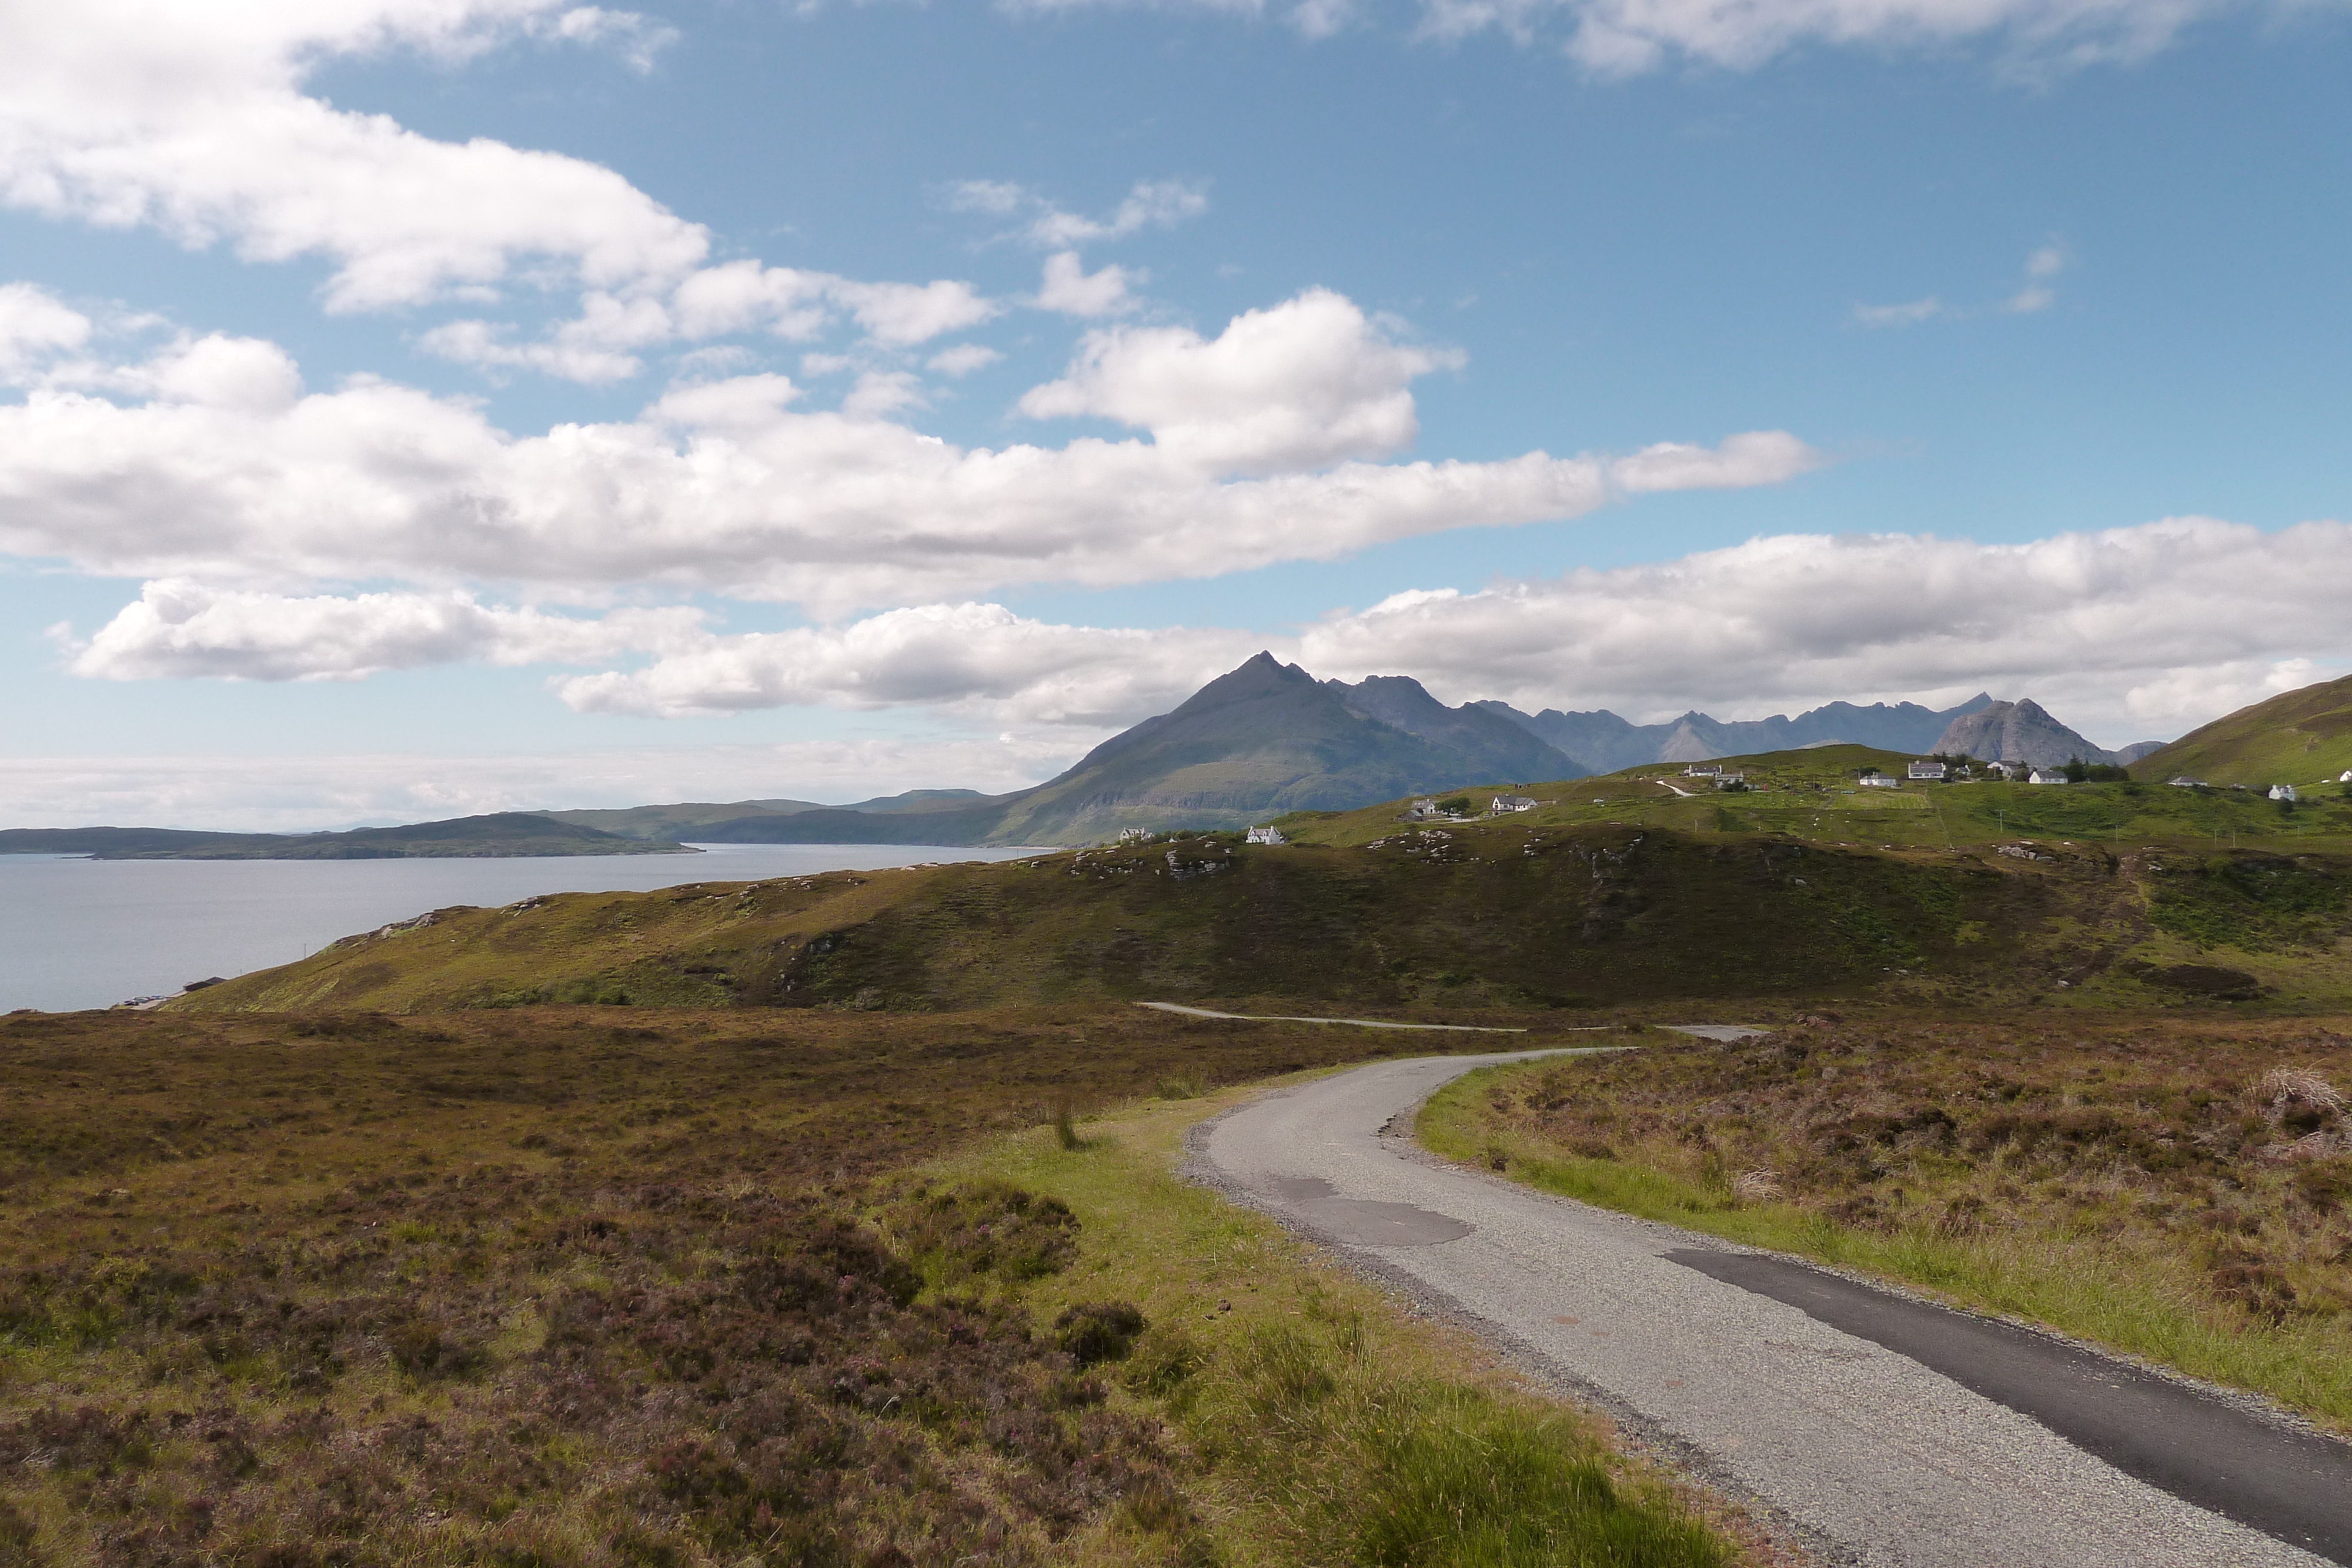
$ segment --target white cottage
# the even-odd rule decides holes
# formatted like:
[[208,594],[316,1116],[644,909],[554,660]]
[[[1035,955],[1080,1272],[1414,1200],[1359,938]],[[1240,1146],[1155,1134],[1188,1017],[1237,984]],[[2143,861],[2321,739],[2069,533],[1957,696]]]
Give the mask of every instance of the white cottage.
[[1286,839],[1278,829],[1270,826],[1254,827],[1248,830],[1246,841],[1249,844],[1279,845],[1286,843]]

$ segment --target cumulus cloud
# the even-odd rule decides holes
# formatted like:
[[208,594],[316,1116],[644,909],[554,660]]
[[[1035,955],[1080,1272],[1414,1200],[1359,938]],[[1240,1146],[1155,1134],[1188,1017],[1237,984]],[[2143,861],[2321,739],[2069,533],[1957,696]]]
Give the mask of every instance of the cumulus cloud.
[[1364,461],[1412,439],[1415,420],[1407,381],[1444,357],[1396,343],[1341,298],[1318,292],[1237,320],[1214,340],[1181,330],[1100,334],[1029,412],[1107,417],[1148,432],[1148,437],[962,449],[885,417],[919,391],[898,371],[872,371],[841,413],[797,412],[798,389],[781,375],[738,376],[676,389],[632,421],[559,425],[541,435],[509,435],[473,403],[363,377],[331,391],[303,392],[293,363],[272,345],[214,335],[108,371],[107,386],[47,382],[0,411],[0,549],[117,576],[182,577],[250,586],[386,580],[437,588],[487,583],[524,584],[542,601],[645,584],[806,603],[820,614],[971,595],[1013,582],[1123,583],[1217,574],[1286,559],[1324,559],[1419,533],[1577,517],[1616,499],[1658,490],[1778,483],[1819,463],[1812,450],[1781,432],[1736,435],[1716,448],[1668,444],[1621,457],[1527,455],[1494,463]]
[[1040,308],[1084,318],[1120,315],[1134,308],[1129,285],[1142,276],[1113,264],[1088,275],[1077,252],[1065,250],[1046,258],[1041,286],[1034,303]]
[[583,664],[629,653],[675,648],[694,640],[703,616],[688,608],[630,609],[591,620],[483,604],[463,592],[296,597],[215,590],[184,579],[145,583],[140,600],[125,607],[85,643],[68,642],[70,672],[80,676],[118,680],[201,677],[268,681],[354,680],[393,670],[456,663]]
[[16,384],[64,353],[79,349],[89,340],[93,324],[88,317],[69,308],[45,290],[27,283],[0,284],[0,383]]
[[293,599],[158,582],[74,654],[76,673],[121,678],[196,674],[262,679],[340,678],[445,660],[584,664],[642,653],[649,663],[562,678],[555,690],[577,712],[671,717],[780,707],[918,708],[1034,731],[1068,730],[1078,746],[1168,707],[1264,646],[1327,677],[1409,673],[1450,702],[1497,696],[1528,709],[1610,707],[1636,719],[1660,719],[1697,706],[1726,718],[1796,710],[1834,699],[1955,701],[1979,689],[2035,697],[2109,745],[2179,731],[2352,662],[2339,608],[2352,593],[2352,525],[2317,521],[2273,534],[2207,518],[2180,518],[2010,546],[1912,536],[1779,536],[1670,561],[1459,590],[1414,591],[1328,617],[1289,638],[1219,627],[1104,628],[1039,622],[996,604],[969,601],[894,610],[840,625],[727,635],[688,611],[619,611],[595,620],[482,605],[466,595],[385,594]]
[[1461,362],[1455,354],[1397,344],[1351,301],[1328,290],[1313,289],[1277,307],[1242,314],[1213,341],[1184,328],[1113,329],[1089,335],[1066,377],[1025,393],[1019,410],[1034,418],[1098,417],[1152,431],[1158,446],[1207,466],[1231,471],[1318,466],[1345,458],[1384,455],[1410,445],[1419,432],[1410,382],[1435,369]]
[[[451,299],[493,301],[513,285],[578,290],[582,312],[539,341],[517,341],[509,325],[484,319],[454,320],[420,334],[425,351],[493,371],[526,370],[597,385],[639,373],[641,350],[754,329],[802,340],[845,318],[882,347],[904,348],[984,321],[1001,309],[964,281],[870,282],[743,261],[709,267],[709,237],[607,167],[478,137],[458,144],[418,135],[384,116],[345,112],[303,91],[306,75],[325,61],[407,48],[457,60],[514,37],[604,45],[643,69],[676,33],[633,13],[541,0],[352,0],[336,5],[257,4],[209,8],[95,0],[75,7],[13,7],[0,13],[0,204],[107,227],[150,226],[193,248],[226,243],[249,261],[325,260],[333,269],[324,298],[332,311],[382,310]],[[0,344],[7,340],[9,311],[0,306]]]
[[1478,591],[1410,592],[1314,626],[1299,643],[1300,657],[1319,673],[1410,671],[1459,699],[1496,695],[1525,706],[1602,706],[1655,718],[1697,705],[1726,716],[1801,707],[1836,698],[2032,695],[2120,744],[2145,731],[2188,728],[2269,689],[2297,659],[2352,657],[2340,607],[2352,593],[2352,525],[2316,521],[2273,534],[2210,518],[2184,518],[2008,546],[1903,535],[1773,537],[1667,562],[1500,584]]
[[1215,629],[1106,629],[1053,624],[1024,618],[999,605],[966,602],[896,610],[845,626],[709,638],[693,650],[666,655],[643,670],[572,678],[560,687],[563,700],[576,710],[675,716],[791,706],[874,707],[910,705],[985,714],[992,721],[1115,728],[1169,706],[1255,652],[1262,641],[1249,632]]
[[2221,0],[1743,0],[1736,5],[1715,0],[1422,0],[1422,34],[1447,41],[1495,30],[1524,44],[1553,40],[1596,76],[1628,76],[1656,69],[1680,58],[1732,69],[1750,69],[1806,44],[1933,49],[1981,39],[2001,52],[2011,69],[2024,71],[2144,57],[2168,45],[2185,26],[2229,8]]
[[938,373],[951,377],[962,377],[1001,361],[1004,356],[998,350],[982,344],[966,343],[955,346],[933,355],[926,363],[928,368]]
[[640,56],[652,32],[622,14],[564,6],[557,0],[353,0],[353,4],[154,7],[132,0],[94,0],[76,6],[14,6],[0,14],[0,201],[24,210],[112,227],[153,226],[190,247],[226,241],[250,260],[323,257],[336,268],[326,293],[333,309],[382,309],[508,282],[521,265],[555,266],[593,288],[681,277],[703,262],[709,236],[601,165],[481,139],[454,144],[417,135],[383,116],[341,111],[300,90],[304,74],[326,59],[406,47],[458,58],[519,34],[632,40]]

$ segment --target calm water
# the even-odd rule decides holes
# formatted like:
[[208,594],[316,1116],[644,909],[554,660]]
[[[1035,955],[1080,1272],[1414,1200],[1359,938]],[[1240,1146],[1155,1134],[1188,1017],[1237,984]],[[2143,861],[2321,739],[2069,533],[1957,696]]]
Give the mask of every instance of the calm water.
[[330,941],[432,909],[460,904],[499,906],[543,892],[644,890],[690,883],[758,880],[828,870],[876,869],[931,862],[1008,859],[1034,851],[906,845],[721,845],[698,855],[300,862],[99,861],[55,856],[0,855],[0,1011],[22,1008],[63,1010],[108,1006],[135,997],[173,992],[193,979],[236,975],[299,959]]

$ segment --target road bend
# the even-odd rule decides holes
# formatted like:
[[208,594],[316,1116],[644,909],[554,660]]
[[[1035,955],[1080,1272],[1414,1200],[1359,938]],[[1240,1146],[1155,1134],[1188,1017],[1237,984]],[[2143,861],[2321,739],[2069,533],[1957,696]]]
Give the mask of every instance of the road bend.
[[1546,1053],[1520,1053],[1391,1061],[1270,1093],[1195,1130],[1192,1174],[1439,1308],[1470,1320],[1536,1373],[1592,1398],[1727,1490],[1780,1515],[1832,1563],[1947,1568],[2131,1568],[2352,1564],[2352,1448],[2238,1401],[1997,1320],[1933,1306],[1769,1255],[1538,1192],[1432,1159],[1409,1141],[1410,1113],[1438,1086],[1474,1068]]

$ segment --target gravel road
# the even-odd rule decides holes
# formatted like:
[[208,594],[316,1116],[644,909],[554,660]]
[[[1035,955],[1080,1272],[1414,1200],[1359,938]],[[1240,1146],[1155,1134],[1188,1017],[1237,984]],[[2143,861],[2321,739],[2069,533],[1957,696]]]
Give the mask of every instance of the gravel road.
[[2137,1568],[2352,1563],[2352,1448],[2055,1339],[1922,1303],[1701,1236],[1604,1211],[1435,1161],[1404,1137],[1412,1108],[1441,1084],[1473,1068],[1541,1052],[1391,1061],[1269,1094],[1195,1130],[1193,1174],[1443,1310],[1464,1316],[1534,1371],[1597,1401],[1725,1489],[1780,1517],[1830,1563],[1947,1568]]

